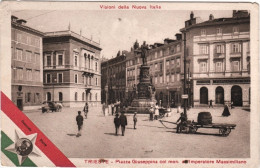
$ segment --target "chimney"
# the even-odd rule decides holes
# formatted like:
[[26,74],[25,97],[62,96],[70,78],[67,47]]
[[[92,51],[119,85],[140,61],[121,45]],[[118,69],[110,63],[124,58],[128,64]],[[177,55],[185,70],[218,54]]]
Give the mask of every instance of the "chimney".
[[27,21],[23,19],[19,19],[18,21],[17,19],[17,23],[22,24],[20,25],[25,25]]
[[194,14],[192,10],[190,14],[190,19],[193,19],[194,18]]
[[214,20],[214,17],[211,13],[209,16],[209,20],[211,21]]
[[13,22],[17,22],[18,17],[14,16],[11,16],[11,21]]
[[182,40],[182,34],[178,33],[174,35],[177,37],[175,38],[179,41],[180,40]]

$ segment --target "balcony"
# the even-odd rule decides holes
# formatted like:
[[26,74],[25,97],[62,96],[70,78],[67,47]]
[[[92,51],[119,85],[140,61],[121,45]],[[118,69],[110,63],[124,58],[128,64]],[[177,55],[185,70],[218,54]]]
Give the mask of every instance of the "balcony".
[[225,57],[225,53],[216,53],[215,51],[214,55],[214,59],[224,59]]
[[242,56],[241,52],[238,52],[234,53],[230,53],[230,58],[240,58]]

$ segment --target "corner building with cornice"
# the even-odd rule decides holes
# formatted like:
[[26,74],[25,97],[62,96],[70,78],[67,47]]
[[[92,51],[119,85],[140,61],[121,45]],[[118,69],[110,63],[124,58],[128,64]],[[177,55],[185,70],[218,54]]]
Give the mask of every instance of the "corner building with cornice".
[[180,30],[186,37],[186,47],[187,69],[190,68],[191,74],[191,104],[195,106],[208,106],[211,99],[214,106],[222,106],[225,104],[230,104],[232,101],[234,106],[250,106],[250,14],[246,11],[233,11],[233,16],[230,18],[219,18],[215,19],[213,15],[209,15],[209,20],[202,22],[199,18],[195,17],[193,13],[190,14],[190,19],[185,22],[185,27]]
[[68,30],[67,31],[49,32],[45,33],[45,37],[43,39],[43,77],[45,100],[50,101],[61,102],[64,106],[71,107],[83,107],[86,102],[88,102],[90,106],[101,107],[101,78],[100,55],[101,49],[99,43],[94,42],[94,41],[72,31]]

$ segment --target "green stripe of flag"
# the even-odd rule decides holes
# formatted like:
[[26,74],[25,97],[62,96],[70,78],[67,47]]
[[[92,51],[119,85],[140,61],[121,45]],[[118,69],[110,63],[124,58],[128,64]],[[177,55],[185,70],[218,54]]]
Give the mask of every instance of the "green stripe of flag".
[[5,148],[14,143],[2,130],[1,133],[1,150],[15,165],[19,167],[37,167],[35,163],[32,162],[29,158],[29,157],[25,159],[25,160],[20,166],[19,163],[18,159],[17,154],[10,152],[5,150]]

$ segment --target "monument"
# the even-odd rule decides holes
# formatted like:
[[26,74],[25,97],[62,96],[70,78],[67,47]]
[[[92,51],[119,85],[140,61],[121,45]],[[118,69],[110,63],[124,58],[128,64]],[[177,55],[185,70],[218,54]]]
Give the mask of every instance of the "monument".
[[142,62],[142,64],[140,68],[140,77],[139,84],[137,84],[136,92],[135,97],[132,102],[130,107],[128,108],[128,112],[131,113],[135,112],[140,113],[149,113],[148,109],[152,106],[151,105],[155,106],[156,102],[155,97],[155,88],[152,84],[151,79],[149,72],[150,67],[147,64],[147,57],[149,48],[145,41],[144,41],[141,47],[136,50],[135,51],[136,54],[141,54]]

